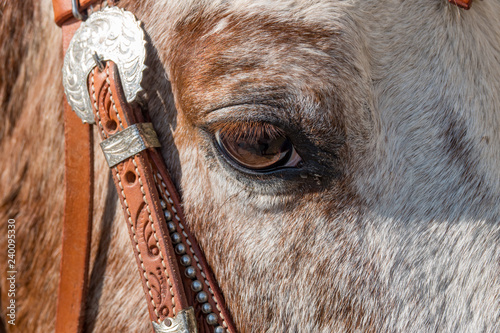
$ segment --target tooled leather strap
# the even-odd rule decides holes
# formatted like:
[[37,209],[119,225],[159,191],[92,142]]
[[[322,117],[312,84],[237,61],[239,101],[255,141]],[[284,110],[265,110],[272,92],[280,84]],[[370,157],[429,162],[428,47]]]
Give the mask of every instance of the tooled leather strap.
[[[81,122],[64,98],[65,169],[65,197],[63,226],[62,249],[56,320],[56,333],[76,333],[82,331],[87,287],[93,205],[93,141],[92,128],[88,125]],[[81,23],[74,20],[68,20],[63,27],[63,52],[65,52],[74,33]]]
[[[114,180],[123,206],[147,301],[151,319],[157,332],[232,332],[236,331],[224,306],[223,297],[197,244],[187,229],[178,196],[159,153],[152,148],[129,157],[113,166]],[[67,174],[73,174],[76,181],[67,183],[67,193],[80,193],[77,199],[69,195],[65,207],[70,207],[69,211],[79,212],[82,222],[78,228],[70,219],[72,215],[68,214],[65,220],[63,246],[64,251],[62,260],[56,332],[78,332],[82,331],[88,266],[92,205],[92,191],[82,191],[81,183],[92,178],[91,151],[82,151],[73,147],[92,147],[91,132],[87,125],[82,125],[73,113],[68,113],[67,137]],[[139,126],[143,119],[140,109],[134,109],[125,102],[115,65],[108,65],[102,73],[96,69],[89,77],[89,90],[92,97],[94,113],[101,137],[112,141],[131,128],[153,128],[149,126]],[[62,14],[58,3],[64,0],[54,0],[55,17],[63,28],[64,50],[80,24],[73,19],[60,21],[60,17],[67,18],[69,10]],[[77,160],[78,156],[85,158],[83,165]],[[82,205],[82,194],[88,205]],[[82,135],[82,128],[88,131]]]
[[[167,319],[167,323],[184,310],[193,306],[199,332],[232,332],[236,331],[224,306],[224,300],[204,257],[185,223],[179,197],[168,173],[162,158],[158,151],[151,147],[121,161],[111,167],[114,181],[121,200],[149,309],[151,319],[160,333],[163,320]],[[117,67],[111,62],[107,62],[105,68],[101,71],[95,68],[89,76],[89,90],[96,122],[100,136],[104,140],[101,146],[107,155],[108,161],[119,158],[122,151],[130,151],[133,139],[132,129],[152,129],[150,123],[146,123],[140,108],[132,106],[126,102],[120,83]]]

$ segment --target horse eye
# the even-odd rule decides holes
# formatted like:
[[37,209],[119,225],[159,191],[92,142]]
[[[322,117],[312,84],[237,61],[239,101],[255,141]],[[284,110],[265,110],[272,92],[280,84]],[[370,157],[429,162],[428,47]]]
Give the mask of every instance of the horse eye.
[[269,171],[281,167],[296,167],[302,159],[300,157],[287,137],[282,132],[279,128],[269,124],[254,124],[250,125],[244,125],[228,128],[222,128],[217,131],[215,135],[217,143],[225,156],[240,166],[244,168],[259,172]]

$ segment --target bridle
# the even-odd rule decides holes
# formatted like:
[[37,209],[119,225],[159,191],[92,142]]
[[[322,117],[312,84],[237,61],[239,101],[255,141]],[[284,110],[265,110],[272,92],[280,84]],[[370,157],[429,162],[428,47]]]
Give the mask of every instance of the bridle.
[[[92,124],[96,124],[101,141],[101,147],[108,163],[123,209],[154,331],[186,333],[205,332],[237,332],[221,292],[201,250],[186,224],[179,196],[172,182],[162,157],[156,148],[160,146],[154,128],[136,100],[142,78],[145,57],[144,32],[132,14],[116,7],[107,7],[91,14],[88,18],[83,13],[88,7],[98,5],[99,0],[53,0],[55,21],[62,28],[64,57],[63,78],[66,96],[64,103],[65,151],[65,198],[62,254],[56,324],[56,333],[75,333],[83,330],[86,299],[93,207],[93,133]],[[104,28],[117,25],[128,31],[127,37],[133,41],[126,47],[120,43],[120,36],[113,36],[113,41],[101,42],[112,33]],[[469,10],[472,0],[448,0],[454,4]]]
[[[61,268],[56,324],[56,332],[81,332],[83,328],[89,259],[92,219],[93,177],[92,124],[95,123],[102,141],[101,146],[111,170],[112,176],[122,205],[151,319],[155,332],[236,332],[222,295],[201,250],[186,224],[179,197],[160,154],[155,148],[160,146],[154,128],[135,100],[142,78],[145,56],[144,32],[132,14],[116,7],[107,7],[92,14],[81,24],[81,11],[97,1],[81,1],[78,8],[75,1],[54,0],[55,21],[63,30],[63,47],[65,54],[63,80],[66,96],[64,116],[65,122],[65,203]],[[112,33],[127,30],[127,40]]]

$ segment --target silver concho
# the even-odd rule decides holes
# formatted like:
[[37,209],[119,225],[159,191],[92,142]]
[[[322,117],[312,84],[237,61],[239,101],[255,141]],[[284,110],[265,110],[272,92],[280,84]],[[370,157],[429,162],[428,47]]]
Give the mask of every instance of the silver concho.
[[71,41],[64,60],[63,73],[63,83],[66,96],[70,105],[83,122],[94,124],[94,119],[87,84],[88,75],[96,65],[94,58],[95,53],[101,61],[111,60],[116,63],[127,102],[131,102],[136,98],[137,94],[141,89],[140,85],[145,67],[144,62],[146,54],[144,32],[132,13],[116,7],[108,7],[100,11],[94,12],[78,29]]
[[182,310],[173,318],[168,318],[159,324],[154,322],[153,323],[155,333],[197,333],[198,331],[193,307],[189,307],[188,309]]

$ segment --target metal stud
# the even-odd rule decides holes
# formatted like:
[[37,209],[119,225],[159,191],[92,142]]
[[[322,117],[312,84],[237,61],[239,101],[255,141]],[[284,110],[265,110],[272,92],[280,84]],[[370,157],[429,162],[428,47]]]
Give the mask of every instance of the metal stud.
[[163,210],[167,209],[167,205],[165,201],[164,200],[160,200],[160,203]]
[[190,266],[186,268],[185,272],[185,276],[192,279],[196,277],[196,271],[194,267],[192,266]]
[[214,331],[214,333],[224,333],[227,331],[221,326],[217,326]]
[[211,313],[212,311],[212,307],[210,303],[204,303],[201,307],[202,312],[206,314]]
[[200,303],[206,303],[208,300],[208,296],[206,292],[203,291],[199,292],[196,296],[196,300]]
[[181,237],[179,233],[175,232],[171,234],[171,238],[173,243],[176,244],[180,243],[181,241]]
[[186,248],[184,244],[180,243],[175,246],[175,252],[180,255],[185,253],[186,252]]
[[186,266],[190,266],[191,264],[191,257],[188,255],[183,255],[180,259],[180,261],[181,265]]
[[176,231],[176,227],[174,223],[172,222],[168,222],[167,225],[168,230],[171,234],[172,233]]
[[191,284],[191,288],[193,291],[198,292],[202,290],[203,288],[203,287],[202,283],[198,280],[194,280]]
[[211,313],[207,315],[206,320],[209,325],[216,325],[218,322],[217,314],[216,316],[214,313]]
[[169,210],[164,210],[164,214],[166,221],[171,221],[172,219],[172,215]]

